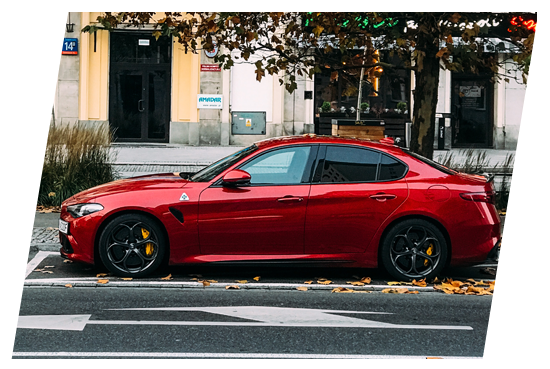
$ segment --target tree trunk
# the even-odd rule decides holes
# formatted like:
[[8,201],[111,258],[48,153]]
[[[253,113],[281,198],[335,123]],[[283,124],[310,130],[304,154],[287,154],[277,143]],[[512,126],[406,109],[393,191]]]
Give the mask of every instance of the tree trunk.
[[416,62],[417,69],[415,73],[414,105],[412,122],[410,149],[414,152],[431,159],[433,158],[433,152],[435,129],[435,116],[438,97],[439,74],[440,70],[439,63],[439,58],[435,57],[439,49],[439,37],[434,19],[428,16],[426,18],[428,33],[421,33],[418,39],[418,43],[416,49],[426,51],[418,56]]

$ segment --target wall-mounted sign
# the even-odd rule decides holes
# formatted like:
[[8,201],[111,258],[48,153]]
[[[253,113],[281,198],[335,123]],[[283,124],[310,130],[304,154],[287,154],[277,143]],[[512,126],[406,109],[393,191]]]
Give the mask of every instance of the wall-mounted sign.
[[481,97],[481,86],[460,86],[460,93],[462,97],[477,97],[475,98]]
[[63,46],[62,51],[62,55],[78,55],[78,39],[76,38],[64,38]]
[[197,108],[200,109],[222,109],[223,102],[222,95],[220,94],[199,94],[198,97],[197,104]]
[[200,69],[201,72],[219,72],[221,71],[221,67],[217,64],[201,64]]
[[148,39],[139,39],[138,41],[138,45],[141,46],[150,46],[150,40]]
[[214,46],[214,49],[212,51],[204,50],[206,56],[210,58],[211,58],[215,57],[218,52],[218,48],[219,49],[215,42],[213,42]]

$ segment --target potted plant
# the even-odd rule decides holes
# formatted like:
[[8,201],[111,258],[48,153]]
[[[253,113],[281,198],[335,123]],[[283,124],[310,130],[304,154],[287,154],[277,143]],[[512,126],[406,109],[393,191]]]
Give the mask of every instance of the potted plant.
[[320,108],[320,112],[325,113],[327,113],[331,111],[331,107],[330,102],[326,101],[324,101]]
[[368,113],[369,111],[370,106],[369,103],[365,102],[362,102],[360,105],[361,112],[362,110],[364,113]]
[[396,112],[400,114],[403,113],[405,113],[407,110],[407,103],[405,102],[398,102],[396,108]]

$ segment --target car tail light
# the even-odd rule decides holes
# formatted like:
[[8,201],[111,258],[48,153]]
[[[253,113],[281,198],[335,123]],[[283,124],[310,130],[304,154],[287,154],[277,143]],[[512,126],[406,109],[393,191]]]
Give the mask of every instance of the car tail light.
[[493,192],[474,192],[472,193],[462,193],[461,192],[460,197],[466,200],[480,202],[484,202],[492,204],[495,204],[495,193]]

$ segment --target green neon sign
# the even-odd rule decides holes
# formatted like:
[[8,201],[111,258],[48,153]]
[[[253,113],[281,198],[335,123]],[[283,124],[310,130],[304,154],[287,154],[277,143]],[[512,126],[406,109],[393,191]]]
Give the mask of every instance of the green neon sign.
[[[396,25],[399,21],[392,18],[387,18],[378,23],[372,26],[376,29],[382,26],[392,27]],[[360,16],[359,16],[354,19],[354,20],[358,22],[360,28],[364,28],[363,29],[367,27],[369,23],[368,18],[364,18]],[[350,20],[346,20],[342,23],[341,27],[347,27],[350,22]],[[305,26],[308,27],[309,25],[310,20],[309,18],[305,20]],[[308,12],[308,14],[312,14],[314,12]]]

